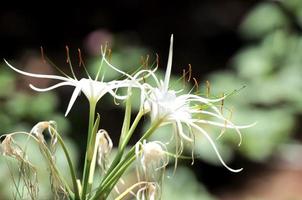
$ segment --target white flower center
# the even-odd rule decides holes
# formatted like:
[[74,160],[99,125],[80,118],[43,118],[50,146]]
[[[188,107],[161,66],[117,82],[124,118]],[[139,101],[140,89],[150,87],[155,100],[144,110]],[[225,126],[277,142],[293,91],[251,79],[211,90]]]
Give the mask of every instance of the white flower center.
[[79,82],[79,83],[81,86],[82,91],[89,100],[91,100],[98,101],[107,91],[107,84],[104,82],[95,81],[91,79],[82,78]]
[[152,120],[162,118],[164,118],[169,121],[175,121],[175,119],[179,120],[184,119],[190,119],[191,117],[189,106],[188,102],[185,101],[185,99],[177,97],[175,91],[171,90],[166,91],[155,88],[153,92],[150,97],[150,99],[148,103],[151,109],[151,116]]
[[160,164],[160,162],[164,160],[165,154],[165,153],[161,146],[155,142],[150,142],[143,145],[143,161],[145,166],[147,166],[149,162],[149,164]]

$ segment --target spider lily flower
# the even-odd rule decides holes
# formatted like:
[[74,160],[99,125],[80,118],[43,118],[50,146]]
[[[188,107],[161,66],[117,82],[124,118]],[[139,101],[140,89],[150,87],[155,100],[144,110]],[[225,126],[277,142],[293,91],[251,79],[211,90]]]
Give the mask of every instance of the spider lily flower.
[[[221,163],[229,170],[233,172],[238,172],[243,169],[232,169],[224,162],[213,140],[205,130],[199,125],[206,124],[224,128],[235,129],[239,136],[239,146],[242,139],[240,129],[250,127],[254,125],[242,126],[234,125],[231,121],[225,118],[218,107],[213,104],[222,100],[227,97],[226,96],[216,99],[209,99],[194,94],[188,93],[183,94],[182,91],[176,91],[169,88],[169,83],[171,74],[172,62],[173,40],[173,34],[171,37],[168,61],[164,80],[158,80],[156,76],[152,76],[157,84],[157,87],[148,86],[151,87],[150,92],[146,98],[144,105],[145,110],[150,111],[151,121],[162,120],[162,125],[168,124],[172,124],[174,128],[174,138],[176,141],[176,165],[177,163],[177,157],[182,153],[184,140],[194,144],[194,134],[201,133],[208,140],[218,157]],[[200,118],[201,115],[217,118],[213,121]],[[210,111],[199,109],[203,106],[209,107]]]
[[68,76],[48,75],[31,73],[23,71],[14,67],[5,60],[4,60],[7,65],[13,70],[23,75],[32,77],[37,78],[42,78],[55,80],[62,81],[47,88],[39,88],[31,84],[29,85],[31,89],[40,92],[44,92],[48,91],[64,86],[71,86],[75,87],[67,108],[66,113],[65,111],[65,116],[67,116],[80,93],[83,92],[89,101],[90,102],[96,103],[107,93],[111,94],[115,99],[123,100],[127,98],[127,96],[123,96],[116,94],[116,90],[120,88],[135,87],[140,83],[129,75],[132,79],[131,80],[127,79],[123,80],[114,80],[109,82],[97,81],[98,74],[95,79],[91,79],[91,77],[85,78],[81,78],[79,81],[76,77],[72,78]]
[[[147,141],[145,139],[141,144],[141,142],[136,144],[136,157],[138,161],[138,168],[142,169],[144,181],[153,181],[160,182],[162,177],[164,168],[168,165],[169,161],[167,153],[167,150],[164,144],[158,141],[145,142]],[[138,178],[140,178],[139,174],[138,173]]]
[[99,130],[96,136],[96,145],[98,157],[98,165],[101,167],[102,171],[102,172],[106,172],[107,169],[108,159],[109,156],[113,147],[113,144],[111,139],[109,135],[105,130],[101,129],[102,130]]

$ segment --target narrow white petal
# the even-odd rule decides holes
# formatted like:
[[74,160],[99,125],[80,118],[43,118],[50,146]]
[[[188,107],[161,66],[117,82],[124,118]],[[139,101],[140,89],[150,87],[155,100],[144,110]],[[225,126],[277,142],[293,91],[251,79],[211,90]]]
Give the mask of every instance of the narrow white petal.
[[[242,137],[241,133],[239,129],[242,129],[249,128],[255,125],[256,123],[251,124],[249,125],[245,125],[239,126],[235,125],[229,120],[224,117],[220,112],[217,114],[207,111],[199,110],[194,112],[194,113],[198,113],[205,114],[216,117],[224,121],[223,127],[227,128],[231,128],[235,129],[238,135],[240,140],[239,141],[238,146],[240,146],[242,142]],[[219,126],[216,122],[210,122],[214,125]],[[223,135],[219,135],[218,138],[219,138]],[[197,121],[199,121],[198,119]],[[217,124],[214,124],[215,123]]]
[[168,60],[167,67],[165,75],[164,84],[164,90],[167,91],[168,91],[170,77],[171,75],[172,63],[173,47],[173,35],[172,33],[170,40],[170,46]]
[[211,138],[206,131],[202,129],[202,128],[198,126],[193,123],[189,123],[191,126],[195,128],[203,134],[207,139],[210,143],[214,150],[218,158],[224,167],[226,167],[229,171],[236,172],[236,173],[242,171],[243,169],[244,168],[237,169],[233,169],[228,166],[223,160],[215,144]]
[[11,65],[4,59],[5,63],[12,69],[17,72],[24,75],[32,77],[41,78],[52,79],[66,81],[70,81],[73,80],[65,77],[55,75],[51,75],[37,74],[27,72],[20,70],[16,68]]
[[193,142],[192,138],[190,138],[183,132],[183,128],[181,122],[177,120],[176,122],[178,133],[179,131],[180,136],[184,138],[186,140],[190,142]]
[[[144,80],[144,79],[149,77],[150,76],[152,77],[158,87],[160,86],[159,80],[158,79],[155,74],[156,69],[152,70],[153,71],[149,70],[141,70],[134,75],[133,78],[137,80],[138,81]],[[144,78],[138,78],[141,74],[145,74],[143,73],[149,73],[146,75],[142,77]]]
[[237,126],[233,124],[229,124],[228,122],[224,123],[222,123],[206,120],[197,119],[193,121],[197,123],[210,124],[215,126],[222,127],[236,129],[243,129],[251,127],[251,125],[243,126]]
[[71,109],[75,101],[79,94],[80,94],[81,90],[82,89],[80,84],[78,84],[75,88],[75,89],[72,95],[66,111],[65,116],[67,116]]
[[124,100],[128,98],[128,95],[122,96],[118,95],[112,90],[108,90],[108,94],[109,93],[115,98],[120,100]]
[[63,82],[56,84],[52,86],[45,88],[39,88],[31,84],[29,84],[30,88],[36,91],[40,92],[44,92],[52,90],[62,86],[71,85],[69,86],[74,86],[74,84],[70,82]]
[[124,72],[120,70],[114,66],[105,58],[105,54],[103,54],[103,59],[108,66],[114,70],[122,74],[123,75],[127,76],[128,78],[133,79],[133,77],[125,72]]
[[197,101],[197,102],[199,101],[204,103],[208,103],[213,102],[211,103],[219,102],[225,99],[225,96],[220,98],[214,99],[205,98],[203,97],[192,94],[188,94],[184,95],[181,96],[184,96],[187,100],[188,101]]

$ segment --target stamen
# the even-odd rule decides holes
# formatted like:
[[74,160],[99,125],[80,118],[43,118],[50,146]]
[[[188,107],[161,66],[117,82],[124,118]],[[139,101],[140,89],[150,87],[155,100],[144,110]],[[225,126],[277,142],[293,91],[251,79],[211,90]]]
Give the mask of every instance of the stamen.
[[66,50],[66,63],[69,64],[70,69],[73,77],[76,81],[77,79],[73,70],[73,68],[70,57],[69,51],[69,47],[67,45],[65,46]]
[[[221,100],[221,105],[220,110],[222,116],[223,114],[224,100],[224,98]],[[225,94],[223,92],[221,97],[225,97],[224,96]]]
[[46,63],[46,61],[44,55],[44,51],[42,46],[40,46],[41,58],[42,61],[45,65]]
[[102,45],[101,47],[101,52],[102,56],[101,63],[96,75],[95,80],[96,81],[97,81],[103,65],[104,60],[106,55],[107,49],[107,42],[104,47],[104,49]]
[[69,48],[66,44],[65,49],[66,47],[66,63],[69,63],[70,59],[69,54]]
[[78,49],[78,53],[79,63],[79,67],[83,66],[81,65],[85,66],[85,65],[83,61],[81,51],[79,47]]
[[141,56],[140,58],[140,62],[141,66],[144,66],[144,56]]
[[78,53],[79,63],[79,67],[83,66],[84,69],[86,74],[89,78],[90,80],[91,78],[89,74],[85,64],[83,60],[82,55],[80,48],[78,48]]
[[[225,132],[228,124],[228,120],[226,119],[224,119],[224,126],[221,131],[217,139],[219,139]],[[221,100],[221,105],[220,110],[222,117],[223,115],[224,99]],[[222,93],[222,98],[224,95],[224,93]]]
[[112,57],[112,52],[111,48],[108,48],[107,52],[108,50],[108,59],[111,63]]
[[[189,65],[189,72],[188,70],[189,76],[187,81],[190,82],[192,74],[192,68],[191,64],[187,64]],[[193,77],[193,79],[194,79],[194,78]]]
[[149,55],[147,54],[144,67],[147,69],[148,69],[149,63]]
[[159,56],[156,52],[156,69],[159,65]]
[[210,95],[210,83],[207,79],[206,84],[206,97],[208,98]]
[[192,80],[193,78],[194,83],[194,87],[196,87],[196,93],[199,93],[199,85],[197,80],[195,80],[197,79],[193,77]]

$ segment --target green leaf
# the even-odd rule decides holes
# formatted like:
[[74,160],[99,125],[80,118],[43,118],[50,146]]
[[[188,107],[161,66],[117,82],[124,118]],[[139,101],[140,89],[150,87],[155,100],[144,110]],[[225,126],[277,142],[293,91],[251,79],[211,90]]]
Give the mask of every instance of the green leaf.
[[283,28],[288,25],[288,21],[286,17],[278,7],[278,6],[272,3],[266,2],[264,2],[259,4],[254,8],[253,8],[247,17],[242,23],[240,27],[240,30],[243,36],[254,39],[255,38],[260,38],[264,36],[266,34],[279,28]]

